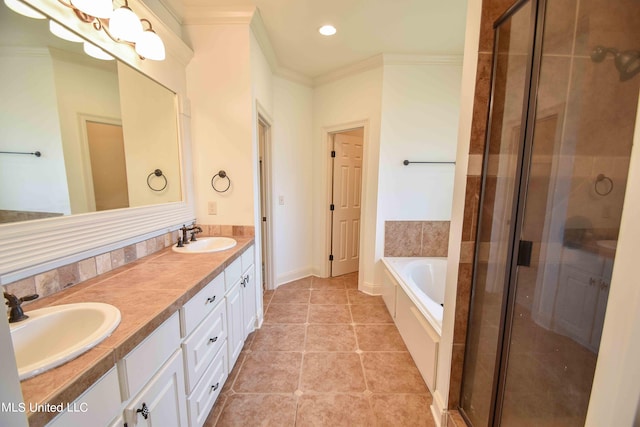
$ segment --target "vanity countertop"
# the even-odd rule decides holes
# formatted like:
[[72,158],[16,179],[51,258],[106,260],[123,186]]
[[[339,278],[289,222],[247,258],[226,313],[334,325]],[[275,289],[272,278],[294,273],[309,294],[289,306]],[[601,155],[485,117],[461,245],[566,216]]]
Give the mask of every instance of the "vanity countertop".
[[101,302],[115,305],[121,311],[121,322],[111,335],[95,347],[75,359],[44,373],[20,382],[30,426],[43,426],[58,414],[51,412],[30,411],[31,405],[42,404],[58,405],[72,402],[141,342],[155,329],[172,315],[193,296],[219,274],[247,248],[253,243],[254,237],[234,237],[238,244],[233,248],[215,253],[189,254],[177,253],[168,248],[50,296],[34,302],[25,307],[26,311],[56,305],[83,302]]

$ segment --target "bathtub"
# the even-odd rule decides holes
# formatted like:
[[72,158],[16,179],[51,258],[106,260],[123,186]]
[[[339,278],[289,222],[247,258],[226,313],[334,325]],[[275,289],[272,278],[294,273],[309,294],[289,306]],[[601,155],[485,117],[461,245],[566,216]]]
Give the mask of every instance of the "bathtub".
[[382,260],[386,268],[382,289],[382,297],[408,349],[429,389],[434,392],[436,379],[438,350],[442,327],[444,292],[447,259],[434,257],[422,258],[403,258],[387,257]]
[[435,257],[420,258],[410,257],[387,257],[382,259],[388,270],[420,312],[436,331],[441,336],[442,325],[445,281],[447,258]]

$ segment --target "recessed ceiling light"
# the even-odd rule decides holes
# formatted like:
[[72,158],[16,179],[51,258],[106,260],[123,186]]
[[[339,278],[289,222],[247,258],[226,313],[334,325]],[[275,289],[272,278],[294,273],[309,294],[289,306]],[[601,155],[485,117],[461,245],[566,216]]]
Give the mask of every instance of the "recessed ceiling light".
[[320,27],[318,31],[323,35],[328,36],[334,35],[337,31],[335,27],[331,25],[325,25],[321,27]]

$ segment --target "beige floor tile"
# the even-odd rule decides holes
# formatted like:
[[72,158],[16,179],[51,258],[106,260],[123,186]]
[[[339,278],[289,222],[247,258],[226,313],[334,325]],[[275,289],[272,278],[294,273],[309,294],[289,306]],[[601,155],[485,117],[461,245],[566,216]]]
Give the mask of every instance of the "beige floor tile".
[[241,352],[236,362],[228,376],[225,382],[220,394],[223,395],[229,394],[233,390],[233,386],[247,353],[245,352]]
[[356,341],[353,326],[349,324],[337,324],[331,325],[311,324],[307,326],[307,334],[305,350],[310,351],[356,351]]
[[312,290],[310,300],[311,304],[348,304],[347,294],[346,290]]
[[265,324],[255,333],[255,337],[251,346],[251,351],[304,351],[305,329],[305,325],[301,324]]
[[309,323],[319,323],[323,324],[334,323],[352,323],[352,318],[348,305],[317,305],[311,304],[309,307]]
[[393,320],[389,314],[389,313],[384,305],[364,304],[360,305],[350,305],[352,315],[354,323],[361,323],[365,324],[374,323],[393,323]]
[[299,398],[298,402],[296,420],[296,426],[301,427],[335,427],[340,426],[351,427],[362,426],[362,427],[374,425],[374,418],[367,398],[360,394],[324,394],[320,395],[314,394],[309,395],[305,394]]
[[277,289],[272,297],[271,304],[284,304],[282,303],[291,304],[300,304],[309,303],[310,290],[303,290],[295,289],[291,290],[281,289]]
[[307,320],[309,304],[281,304],[271,303],[269,306],[265,314],[264,320],[265,324],[274,323],[305,323]]
[[381,324],[365,325],[356,325],[355,330],[358,342],[358,349],[365,351],[407,351],[405,344],[395,325],[391,324],[387,325]]
[[312,277],[310,276],[280,285],[277,289],[280,290],[302,290],[311,289]]
[[263,296],[263,306],[265,311],[272,298],[275,291],[271,290],[267,291],[264,291]]
[[367,385],[369,390],[375,393],[420,393],[427,394],[428,390],[416,366],[408,352],[363,352],[362,359]]
[[381,296],[372,296],[359,291],[351,289],[347,291],[348,295],[349,304],[355,305],[366,304],[373,304],[380,305],[385,304]]
[[240,393],[292,393],[297,389],[302,357],[302,353],[292,352],[257,352],[253,351],[248,353],[233,386],[234,391]]
[[312,289],[327,290],[334,290],[345,289],[344,279],[340,276],[336,277],[322,278],[316,276],[312,276]]
[[252,427],[259,426],[272,427],[293,426],[295,421],[296,404],[294,395],[260,394],[237,394],[229,397],[223,409],[217,424],[218,427]]
[[430,394],[374,394],[370,398],[377,425],[388,427],[404,427],[408,426],[417,427],[435,427],[435,422],[431,414],[430,407],[432,400]]
[[203,427],[214,427],[220,416],[224,407],[225,403],[227,399],[227,396],[220,394],[217,399],[213,407],[203,425]]
[[304,354],[302,369],[300,389],[304,392],[364,392],[365,388],[365,384],[359,355],[353,352],[309,352]]

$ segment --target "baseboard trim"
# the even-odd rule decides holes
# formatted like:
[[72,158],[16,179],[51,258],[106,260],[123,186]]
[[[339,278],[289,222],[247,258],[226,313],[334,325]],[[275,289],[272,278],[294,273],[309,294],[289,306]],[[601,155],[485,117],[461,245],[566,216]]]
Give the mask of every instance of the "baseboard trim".
[[447,427],[448,416],[446,408],[442,399],[441,395],[437,389],[433,394],[432,405],[430,406],[431,412],[437,427]]
[[359,288],[360,291],[367,294],[372,295],[381,295],[382,293],[382,285],[365,282],[363,282],[363,283]]
[[274,289],[282,285],[290,282],[296,280],[309,276],[313,275],[313,267],[307,267],[302,269],[290,272],[280,275],[276,279],[275,287]]

